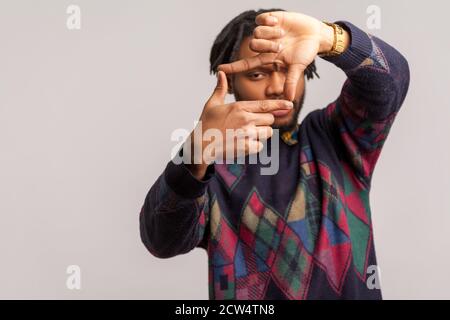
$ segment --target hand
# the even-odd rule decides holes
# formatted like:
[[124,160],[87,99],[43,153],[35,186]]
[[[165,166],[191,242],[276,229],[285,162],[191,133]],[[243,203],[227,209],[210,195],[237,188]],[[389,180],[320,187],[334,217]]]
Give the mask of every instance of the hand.
[[307,66],[313,62],[318,53],[325,52],[331,50],[334,38],[334,33],[333,28],[314,18],[300,13],[277,11],[260,14],[256,18],[257,27],[254,29],[253,38],[250,42],[250,50],[261,53],[254,57],[237,61],[227,64],[220,65],[218,69],[228,74],[246,71],[262,65],[280,61],[288,65],[288,71],[284,87],[284,93],[287,100],[294,100],[297,83]]
[[[218,155],[221,155],[223,160],[232,158],[235,159],[237,155],[246,155],[260,152],[263,147],[262,141],[266,140],[272,136],[273,130],[271,126],[274,122],[274,116],[271,112],[283,112],[287,114],[293,110],[293,102],[282,100],[240,101],[228,104],[224,103],[225,97],[228,91],[228,85],[226,75],[222,70],[217,73],[218,81],[215,90],[205,105],[200,118],[200,122],[202,126],[202,138],[209,129],[219,130],[223,139],[220,141],[206,141],[203,138],[200,145],[195,146],[194,134],[195,130],[191,133],[191,148],[196,147],[201,150],[202,159],[202,163],[196,163],[188,166],[191,172],[199,179],[203,178],[208,165],[216,160]],[[242,130],[243,135],[234,136],[234,144],[226,144],[226,129]],[[215,157],[203,157],[203,152],[206,148],[215,150]],[[242,145],[244,149],[239,149]]]

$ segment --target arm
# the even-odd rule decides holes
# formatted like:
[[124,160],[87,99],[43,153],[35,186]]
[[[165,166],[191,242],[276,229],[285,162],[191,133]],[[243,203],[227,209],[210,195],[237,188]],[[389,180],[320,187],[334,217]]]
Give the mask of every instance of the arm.
[[[269,138],[272,133],[271,125],[275,118],[268,112],[292,108],[292,102],[280,100],[264,101],[241,101],[230,104],[223,103],[227,92],[227,81],[224,73],[219,71],[217,84],[213,94],[205,105],[198,125],[185,145],[191,147],[191,158],[188,164],[183,162],[177,166],[173,161],[169,162],[164,172],[157,180],[148,193],[140,214],[140,232],[143,243],[152,254],[158,257],[165,258],[188,252],[197,246],[206,247],[205,227],[209,220],[209,204],[208,185],[214,173],[214,162],[216,158],[232,154],[234,158],[243,151],[247,154],[259,152],[263,144],[260,140]],[[244,129],[260,132],[258,140],[245,141],[245,135],[236,138],[236,143],[227,144],[224,139],[227,129]],[[220,137],[212,140],[204,139],[206,132],[220,132]],[[212,147],[214,156],[205,151],[207,147]],[[244,141],[244,150],[238,150],[238,146]],[[196,133],[200,135],[201,139],[195,139]],[[182,157],[182,148],[179,155]],[[194,156],[199,155],[199,160]]]
[[146,197],[140,213],[140,233],[142,241],[151,254],[160,258],[167,258],[188,252],[198,246],[206,249],[205,236],[206,226],[209,220],[208,214],[208,184],[214,172],[214,167],[210,165],[203,180],[196,179],[184,164],[177,165],[170,161],[164,171],[151,188]]
[[[348,22],[337,22],[346,29],[343,47],[345,51],[338,56],[324,58],[342,69],[348,76],[339,98],[323,112],[328,131],[339,155],[343,154],[346,161],[365,187],[369,187],[374,167],[395,117],[407,94],[409,83],[409,69],[407,61],[398,51],[381,40],[364,32]],[[276,11],[263,13],[256,17],[257,26],[253,33],[254,38],[249,43],[250,49],[260,53],[255,56],[219,66],[219,69],[227,73],[241,72],[265,64],[281,60],[289,66],[284,86],[284,95],[289,99],[293,99],[299,78],[304,75],[304,71],[314,60],[318,54],[329,51],[334,41],[334,29],[326,24],[310,16],[293,12]]]
[[349,22],[336,22],[348,31],[352,42],[345,52],[338,56],[323,58],[333,63],[344,71],[348,78],[343,86],[340,96],[324,110],[325,116],[332,136],[338,149],[338,153],[342,153],[348,163],[362,181],[366,187],[369,187],[375,165],[393,122],[406,96],[408,90],[410,77],[408,64],[406,60],[396,49],[374,36],[367,34]]

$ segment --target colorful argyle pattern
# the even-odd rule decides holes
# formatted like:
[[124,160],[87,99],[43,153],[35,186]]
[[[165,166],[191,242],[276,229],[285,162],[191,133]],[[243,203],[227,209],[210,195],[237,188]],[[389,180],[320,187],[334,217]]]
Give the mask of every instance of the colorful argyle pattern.
[[[209,214],[211,227],[208,251],[210,258],[210,295],[216,299],[265,299],[267,289],[270,283],[275,284],[288,299],[306,299],[313,268],[321,268],[325,274],[330,287],[339,295],[342,289],[348,270],[352,267],[361,281],[365,281],[372,236],[367,190],[354,178],[354,174],[346,166],[345,183],[340,186],[329,168],[324,164],[314,160],[310,148],[304,146],[300,155],[300,182],[285,214],[278,212],[264,201],[256,187],[251,190],[240,212],[238,225],[233,225],[221,209],[218,198],[213,199]],[[317,178],[322,186],[321,193],[317,187]]]
[[[264,299],[268,297],[267,291],[275,287],[288,299],[306,299],[311,285],[313,268],[320,268],[336,297],[341,296],[349,272],[353,273],[362,283],[366,281],[370,255],[374,248],[369,200],[370,180],[377,160],[399,107],[388,110],[370,110],[376,107],[365,103],[354,92],[354,85],[348,79],[339,98],[323,110],[325,119],[339,135],[342,157],[339,165],[341,169],[336,173],[326,162],[317,158],[312,147],[302,139],[299,127],[284,133],[280,138],[289,146],[301,144],[299,159],[300,174],[298,184],[285,213],[275,210],[261,195],[255,185],[248,194],[236,225],[229,222],[226,216],[233,213],[221,209],[220,201],[215,200],[211,213],[212,235],[228,235],[227,249],[223,248],[224,239],[212,237],[208,250],[210,257],[210,296],[216,299]],[[374,70],[377,74],[389,75],[389,65],[377,42],[369,35],[372,46],[371,54],[356,68],[346,71],[350,79],[359,77],[362,69]],[[215,168],[220,180],[225,181],[228,191],[234,189],[245,169],[221,165]]]

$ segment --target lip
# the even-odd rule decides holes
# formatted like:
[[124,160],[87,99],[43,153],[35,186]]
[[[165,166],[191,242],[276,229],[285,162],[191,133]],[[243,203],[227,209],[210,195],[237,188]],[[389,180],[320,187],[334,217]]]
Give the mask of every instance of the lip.
[[272,111],[272,114],[276,117],[280,117],[285,116],[290,113],[292,109],[287,109],[285,110],[280,110]]

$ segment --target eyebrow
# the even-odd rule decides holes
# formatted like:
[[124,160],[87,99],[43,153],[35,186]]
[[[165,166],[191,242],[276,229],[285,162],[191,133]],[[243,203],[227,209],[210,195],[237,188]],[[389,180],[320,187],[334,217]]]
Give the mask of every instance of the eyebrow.
[[277,63],[273,62],[275,63],[271,63],[259,66],[255,68],[248,70],[249,71],[258,71],[256,70],[265,71],[271,71],[275,70],[277,71],[281,69],[286,69],[286,68],[283,64]]

